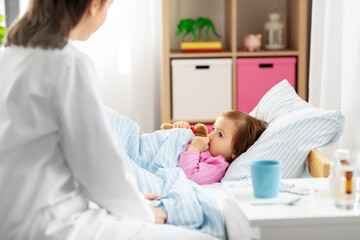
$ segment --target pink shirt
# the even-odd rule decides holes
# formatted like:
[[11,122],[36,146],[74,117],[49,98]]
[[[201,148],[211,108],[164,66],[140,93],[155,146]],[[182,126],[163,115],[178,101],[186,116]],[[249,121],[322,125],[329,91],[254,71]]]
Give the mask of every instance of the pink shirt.
[[[195,151],[187,151],[181,153],[179,158],[178,167],[182,168],[187,178],[201,185],[204,184],[209,184],[217,182],[221,180],[224,175],[229,164],[224,157],[220,155],[215,157],[211,155],[209,151],[206,150],[200,153]],[[190,147],[190,143],[186,146],[186,150]]]

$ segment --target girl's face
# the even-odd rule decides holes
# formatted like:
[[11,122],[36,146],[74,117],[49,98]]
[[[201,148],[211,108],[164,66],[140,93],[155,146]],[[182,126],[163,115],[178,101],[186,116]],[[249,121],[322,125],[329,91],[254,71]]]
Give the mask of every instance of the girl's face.
[[235,128],[233,121],[224,117],[220,116],[221,117],[218,117],[213,127],[213,131],[209,136],[210,141],[209,144],[209,149],[208,149],[212,156],[216,156],[221,155],[228,160],[235,157],[232,146],[233,131]]

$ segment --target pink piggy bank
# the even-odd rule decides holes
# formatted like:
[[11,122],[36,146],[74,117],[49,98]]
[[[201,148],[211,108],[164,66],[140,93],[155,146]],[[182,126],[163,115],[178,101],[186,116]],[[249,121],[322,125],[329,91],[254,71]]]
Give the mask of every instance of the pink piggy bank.
[[243,40],[243,48],[245,51],[249,51],[251,52],[260,50],[261,46],[262,39],[262,35],[260,34],[248,34],[250,35],[246,35]]

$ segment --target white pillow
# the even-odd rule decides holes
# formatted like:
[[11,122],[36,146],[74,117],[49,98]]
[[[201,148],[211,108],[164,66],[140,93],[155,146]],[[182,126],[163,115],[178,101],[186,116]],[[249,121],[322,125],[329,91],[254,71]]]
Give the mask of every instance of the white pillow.
[[344,124],[344,118],[340,111],[319,109],[314,107],[300,98],[287,80],[283,80],[268,91],[250,114],[255,117],[263,119],[268,123],[268,127],[254,144],[244,153],[237,158],[229,167],[222,181],[232,181],[244,179],[250,177],[250,162],[258,160],[273,160],[281,162],[282,166],[282,178],[296,178],[301,176],[304,169],[307,156],[311,149],[322,147],[336,142],[342,133]]

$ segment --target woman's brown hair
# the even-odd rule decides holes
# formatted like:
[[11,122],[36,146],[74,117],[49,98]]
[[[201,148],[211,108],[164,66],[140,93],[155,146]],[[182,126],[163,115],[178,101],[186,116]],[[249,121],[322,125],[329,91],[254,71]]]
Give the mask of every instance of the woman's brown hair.
[[230,162],[239,156],[250,148],[265,130],[268,124],[263,120],[253,117],[246,113],[241,111],[237,111],[233,110],[234,111],[229,111],[223,114],[222,113],[222,117],[233,121],[235,126],[235,130],[233,134],[232,144],[233,150],[235,154],[235,158],[229,161]]
[[[31,0],[26,12],[10,29],[5,37],[4,45],[7,46],[14,45],[26,47],[38,47],[46,49],[62,48],[66,45],[69,33],[79,22],[92,0]],[[108,0],[101,0],[102,4]]]

